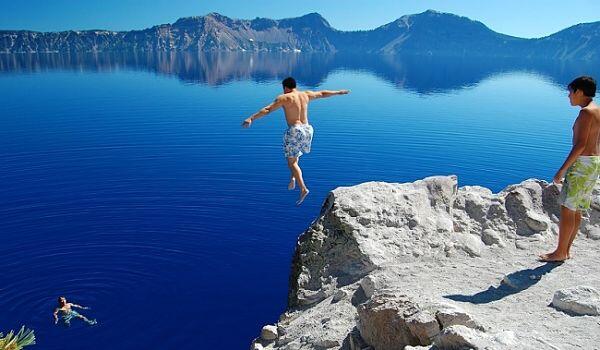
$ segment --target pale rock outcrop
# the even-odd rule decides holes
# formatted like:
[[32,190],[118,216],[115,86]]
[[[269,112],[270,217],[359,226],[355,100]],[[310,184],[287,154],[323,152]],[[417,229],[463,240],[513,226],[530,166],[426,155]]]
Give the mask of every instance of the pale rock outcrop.
[[269,341],[274,340],[278,338],[278,334],[277,327],[273,325],[267,325],[262,328],[261,333],[261,339]]
[[433,339],[439,334],[440,330],[440,324],[436,318],[432,313],[427,310],[419,310],[414,314],[408,317],[406,320],[411,333],[418,339],[419,344],[427,345],[431,344]]
[[587,315],[596,316],[600,315],[600,291],[592,287],[586,286],[577,286],[573,287],[567,288],[555,292],[552,302],[552,305],[557,309],[571,314],[580,315]]
[[505,332],[500,334],[490,335],[480,331],[461,325],[455,325],[444,329],[436,339],[435,344],[438,348],[450,350],[456,350],[471,349],[480,350],[478,349],[495,350],[512,349],[516,348],[519,344],[513,332]]
[[441,327],[445,329],[445,328],[457,325],[459,325],[475,329],[483,330],[483,327],[478,324],[470,315],[459,307],[449,304],[443,306],[435,315]]
[[493,245],[497,245],[503,247],[505,246],[504,240],[501,237],[499,233],[494,230],[490,229],[486,229],[482,231],[482,233],[481,240],[482,238],[483,243],[489,246]]
[[[560,188],[541,180],[528,180],[495,194],[485,188],[474,186],[458,187],[456,176],[440,176],[402,184],[372,182],[334,189],[325,200],[319,216],[299,238],[293,259],[287,310],[277,322],[277,339],[269,342],[257,341],[266,349],[316,349],[372,350],[391,349],[451,349],[459,346],[486,349],[586,349],[591,344],[600,344],[600,333],[589,331],[598,327],[598,317],[576,317],[548,306],[555,291],[579,284],[583,279],[593,288],[600,288],[600,267],[597,263],[600,234],[600,199],[595,198],[590,211],[583,219],[579,236],[572,249],[573,258],[561,265],[536,262],[537,254],[555,248],[560,208],[557,201]],[[580,299],[581,305],[593,305]],[[594,195],[600,197],[598,188]]]
[[358,327],[360,334],[365,341],[376,349],[383,350],[394,350],[409,345],[419,345],[419,340],[411,331],[407,319],[416,314],[419,310],[418,306],[407,297],[390,293],[374,294],[367,303],[361,304],[358,308],[358,312],[359,316]]

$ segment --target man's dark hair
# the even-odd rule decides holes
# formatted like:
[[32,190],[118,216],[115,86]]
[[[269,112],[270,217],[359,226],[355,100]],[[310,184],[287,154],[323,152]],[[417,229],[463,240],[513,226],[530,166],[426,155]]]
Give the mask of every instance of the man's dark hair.
[[581,90],[585,96],[590,97],[595,97],[596,89],[596,81],[592,77],[586,76],[582,76],[573,80],[567,87],[574,92]]
[[282,84],[284,88],[295,89],[297,85],[295,79],[291,77],[286,77],[282,82]]

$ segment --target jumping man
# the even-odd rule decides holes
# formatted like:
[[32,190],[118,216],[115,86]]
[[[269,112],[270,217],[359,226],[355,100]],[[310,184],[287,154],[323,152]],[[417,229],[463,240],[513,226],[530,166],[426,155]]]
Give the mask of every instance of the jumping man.
[[284,134],[283,141],[284,154],[287,159],[287,163],[291,173],[288,189],[293,191],[297,182],[300,188],[300,196],[296,204],[300,205],[309,193],[302,176],[302,171],[299,165],[299,157],[304,153],[310,153],[313,134],[313,129],[308,120],[308,105],[310,101],[315,99],[348,94],[349,90],[330,91],[326,90],[314,92],[312,91],[301,91],[296,89],[296,82],[291,76],[282,81],[283,89],[284,93],[280,95],[270,104],[243,121],[242,126],[247,128],[251,126],[253,121],[262,117],[282,107],[284,111],[288,127]]

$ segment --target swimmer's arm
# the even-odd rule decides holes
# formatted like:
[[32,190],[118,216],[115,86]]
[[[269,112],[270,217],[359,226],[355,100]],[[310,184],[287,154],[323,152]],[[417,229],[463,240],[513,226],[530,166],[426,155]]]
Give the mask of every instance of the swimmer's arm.
[[320,91],[315,91],[317,92],[311,91],[305,91],[308,96],[310,100],[311,100],[330,97],[338,95],[344,95],[349,93],[351,91],[347,90],[339,90],[335,91],[327,90],[324,90]]
[[55,325],[58,321],[58,316],[59,308],[56,308],[53,313],[54,318],[55,322]]
[[83,309],[88,309],[90,308],[86,307],[76,304],[71,304],[71,308],[72,307]]
[[573,128],[573,145],[569,154],[561,167],[556,174],[554,178],[554,183],[560,183],[567,170],[578,158],[585,148],[588,140],[590,127],[591,127],[593,115],[588,111],[582,108]]
[[266,115],[278,109],[283,106],[283,97],[279,96],[270,104],[264,107],[254,114],[248,118],[245,119],[242,124],[243,127],[249,127],[252,123],[255,120],[261,118]]

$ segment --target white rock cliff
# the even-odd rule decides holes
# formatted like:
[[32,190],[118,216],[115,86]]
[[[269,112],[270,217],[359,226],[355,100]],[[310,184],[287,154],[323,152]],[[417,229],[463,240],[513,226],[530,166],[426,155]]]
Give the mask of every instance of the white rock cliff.
[[268,331],[252,343],[252,349],[367,349],[382,350],[413,349],[597,349],[600,345],[600,317],[596,316],[600,282],[600,266],[597,262],[600,234],[600,207],[596,190],[592,208],[582,222],[580,233],[572,249],[573,258],[563,264],[547,264],[536,261],[538,254],[555,248],[560,207],[557,202],[559,190],[556,186],[537,180],[528,180],[495,194],[486,188],[471,186],[458,188],[456,176],[440,176],[403,184],[375,182],[334,189],[327,198],[319,216],[299,238],[292,264],[287,310]]

